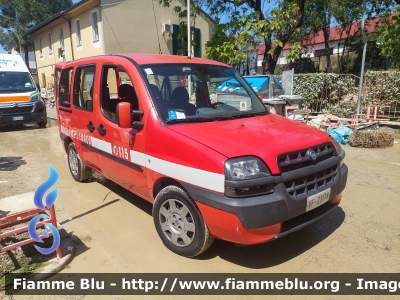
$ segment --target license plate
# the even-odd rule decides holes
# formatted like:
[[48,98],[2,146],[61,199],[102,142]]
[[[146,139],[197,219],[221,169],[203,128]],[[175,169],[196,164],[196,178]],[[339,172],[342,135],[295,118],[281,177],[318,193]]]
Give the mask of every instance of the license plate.
[[323,191],[307,198],[307,201],[306,212],[311,210],[327,202],[330,198],[331,188],[328,189]]
[[12,117],[12,120],[15,121],[24,120],[24,116],[19,116],[15,117]]

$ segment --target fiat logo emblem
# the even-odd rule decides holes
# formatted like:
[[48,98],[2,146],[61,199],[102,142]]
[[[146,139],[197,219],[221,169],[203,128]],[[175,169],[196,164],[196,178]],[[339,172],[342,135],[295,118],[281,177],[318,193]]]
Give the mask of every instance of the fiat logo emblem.
[[18,107],[18,104],[17,103],[13,103],[13,107]]
[[310,148],[307,152],[307,154],[312,160],[316,160],[317,156],[315,151],[311,149]]

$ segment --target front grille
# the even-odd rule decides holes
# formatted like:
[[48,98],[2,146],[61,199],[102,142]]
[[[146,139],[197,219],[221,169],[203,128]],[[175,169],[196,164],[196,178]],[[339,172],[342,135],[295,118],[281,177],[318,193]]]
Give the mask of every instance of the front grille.
[[313,190],[317,191],[318,188],[325,187],[330,183],[334,181],[336,176],[338,176],[338,172],[339,164],[338,164],[318,172],[307,176],[285,182],[285,187],[288,194],[294,197],[301,196],[299,195],[306,194]]
[[22,107],[14,107],[4,108],[0,108],[0,114],[13,114],[30,113],[32,110],[33,106],[24,106]]
[[[331,143],[326,143],[324,144],[308,148],[279,155],[277,159],[278,164],[281,172],[285,172],[305,167],[309,165],[314,164],[329,158],[333,156],[334,152],[335,152],[334,147]],[[307,153],[310,149],[314,150],[316,154],[316,159],[312,160],[310,156],[309,157]]]

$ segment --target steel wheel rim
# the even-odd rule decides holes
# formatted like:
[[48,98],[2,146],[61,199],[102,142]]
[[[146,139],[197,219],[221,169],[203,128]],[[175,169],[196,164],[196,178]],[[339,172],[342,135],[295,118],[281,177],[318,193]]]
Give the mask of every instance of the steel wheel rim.
[[195,234],[196,229],[193,217],[190,211],[187,206],[180,201],[176,199],[167,199],[161,206],[159,212],[159,221],[161,229],[169,241],[176,246],[182,247],[186,247],[190,245],[194,240]]
[[78,175],[78,161],[77,152],[76,154],[75,150],[71,149],[69,152],[69,163],[70,169],[73,175],[76,176]]

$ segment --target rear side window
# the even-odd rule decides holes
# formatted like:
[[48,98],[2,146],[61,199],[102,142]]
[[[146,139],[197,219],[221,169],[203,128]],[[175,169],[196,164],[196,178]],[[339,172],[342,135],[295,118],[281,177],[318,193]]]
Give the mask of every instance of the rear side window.
[[93,88],[94,78],[96,67],[94,66],[85,66],[77,69],[75,77],[74,88],[74,107],[87,110],[92,111],[93,107]]
[[60,78],[59,89],[59,105],[65,107],[70,107],[70,86],[72,78],[73,68],[70,68],[62,70]]

